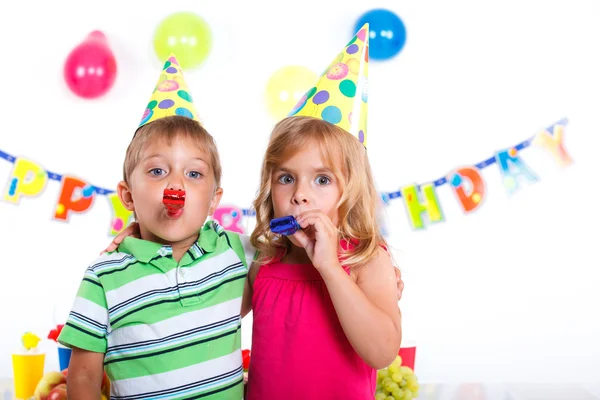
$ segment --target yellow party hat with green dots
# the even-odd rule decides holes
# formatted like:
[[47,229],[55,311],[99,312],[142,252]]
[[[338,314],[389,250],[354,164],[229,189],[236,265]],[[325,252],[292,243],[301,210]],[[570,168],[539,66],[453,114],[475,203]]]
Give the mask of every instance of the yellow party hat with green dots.
[[177,115],[184,116],[200,122],[198,115],[195,109],[191,95],[186,82],[183,76],[183,72],[175,56],[171,54],[165,63],[161,72],[159,79],[148,103],[138,128],[149,123],[161,118]]
[[365,24],[332,62],[319,79],[316,85],[307,92],[299,101],[288,116],[308,116],[321,119],[338,126],[354,136],[366,147],[367,143],[367,132],[366,128],[367,120],[368,49],[369,25]]

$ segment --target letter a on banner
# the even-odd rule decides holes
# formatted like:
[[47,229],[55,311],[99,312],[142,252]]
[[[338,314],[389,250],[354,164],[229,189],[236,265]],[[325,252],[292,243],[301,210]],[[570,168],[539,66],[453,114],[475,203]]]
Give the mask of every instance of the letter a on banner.
[[518,155],[517,149],[513,148],[508,149],[497,152],[495,156],[496,161],[500,168],[500,171],[503,177],[503,183],[509,195],[515,193],[519,188],[519,182],[518,178],[522,176],[531,183],[537,182],[538,178],[533,172],[522,160]]

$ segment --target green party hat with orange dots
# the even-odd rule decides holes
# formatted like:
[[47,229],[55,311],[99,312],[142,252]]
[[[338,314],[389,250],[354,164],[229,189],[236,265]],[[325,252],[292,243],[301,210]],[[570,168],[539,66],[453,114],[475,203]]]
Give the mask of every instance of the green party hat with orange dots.
[[367,132],[366,128],[367,118],[368,50],[369,25],[365,24],[332,62],[319,79],[316,85],[307,92],[299,101],[288,116],[308,116],[324,120],[338,126],[354,136],[367,148]]
[[196,111],[186,82],[183,76],[183,72],[175,56],[171,54],[165,63],[161,72],[159,79],[148,103],[138,128],[149,123],[161,118],[177,115],[184,116],[200,122],[198,115]]

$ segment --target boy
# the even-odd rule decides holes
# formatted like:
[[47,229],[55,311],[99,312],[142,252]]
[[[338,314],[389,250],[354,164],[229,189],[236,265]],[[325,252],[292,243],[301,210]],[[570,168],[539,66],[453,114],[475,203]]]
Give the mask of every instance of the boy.
[[68,376],[69,399],[99,399],[104,367],[111,382],[111,399],[167,398],[240,399],[244,396],[241,349],[241,302],[247,270],[244,248],[237,234],[225,231],[214,222],[205,220],[217,208],[223,192],[220,187],[221,169],[218,152],[213,138],[200,124],[177,60],[172,55],[167,62],[140,124],[127,150],[124,166],[124,180],[118,184],[118,194],[125,207],[133,212],[139,225],[140,239],[128,237],[120,245],[117,252],[103,254],[87,268],[67,322],[58,341],[73,349]]

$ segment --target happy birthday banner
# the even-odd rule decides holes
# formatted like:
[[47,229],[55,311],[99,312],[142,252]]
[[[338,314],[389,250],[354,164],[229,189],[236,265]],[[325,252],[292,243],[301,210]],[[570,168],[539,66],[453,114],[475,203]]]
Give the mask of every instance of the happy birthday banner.
[[[496,163],[501,173],[502,183],[510,195],[520,188],[519,178],[532,183],[539,179],[529,166],[521,159],[520,153],[531,145],[535,145],[548,151],[561,166],[568,166],[573,162],[563,145],[565,127],[568,123],[567,119],[563,119],[517,145],[498,151],[491,157],[474,165],[457,168],[445,176],[432,182],[404,186],[397,192],[381,193],[381,197],[386,206],[392,199],[403,199],[410,225],[414,229],[424,229],[428,224],[444,222],[442,209],[436,193],[436,188],[448,183],[465,213],[473,212],[481,205],[486,195],[484,181],[479,171]],[[52,219],[68,222],[71,215],[87,213],[98,196],[106,196],[112,211],[112,220],[110,226],[110,234],[114,236],[124,229],[133,217],[132,212],[126,210],[115,191],[91,185],[86,181],[70,175],[62,175],[46,170],[38,163],[23,157],[16,157],[0,150],[0,158],[12,163],[13,167],[3,193],[3,201],[17,206],[24,197],[35,197],[43,192],[49,180],[60,182],[61,188]],[[251,217],[255,215],[254,211],[233,206],[222,206],[216,210],[213,217],[226,229],[241,233],[245,231],[241,224],[243,217]]]

